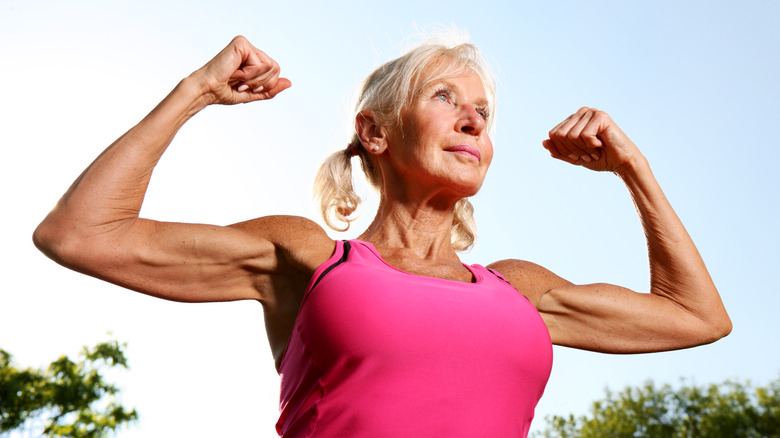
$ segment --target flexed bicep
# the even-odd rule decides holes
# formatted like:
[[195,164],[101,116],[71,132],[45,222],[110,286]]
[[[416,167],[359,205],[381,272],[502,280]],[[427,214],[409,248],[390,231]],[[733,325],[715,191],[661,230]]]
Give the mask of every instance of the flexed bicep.
[[538,292],[538,307],[555,338],[560,344],[600,351],[623,352],[655,351],[687,347],[710,342],[729,334],[731,323],[717,290],[698,250],[664,194],[647,161],[636,146],[606,113],[590,108],[582,108],[551,129],[543,145],[555,158],[593,170],[613,172],[623,180],[634,202],[646,236],[651,277],[648,293],[638,293],[610,284],[580,285],[555,285]]
[[279,265],[276,261],[278,244],[260,233],[248,234],[244,231],[217,226],[158,222],[140,218],[139,214],[154,168],[178,131],[195,113],[212,103],[237,103],[270,98],[290,86],[289,81],[280,77],[278,64],[242,37],[237,37],[205,66],[183,80],[147,116],[108,147],[81,174],[60,199],[56,206],[34,231],[33,241],[46,255],[63,265],[135,290],[169,299],[191,301],[257,298],[256,282],[250,277]]
[[692,312],[670,299],[652,293],[639,293],[623,287],[604,283],[583,285],[571,285],[555,288],[544,294],[536,307],[547,325],[554,344],[587,350],[608,353],[640,353],[664,351],[690,347],[715,341],[721,336],[710,330],[708,324]]

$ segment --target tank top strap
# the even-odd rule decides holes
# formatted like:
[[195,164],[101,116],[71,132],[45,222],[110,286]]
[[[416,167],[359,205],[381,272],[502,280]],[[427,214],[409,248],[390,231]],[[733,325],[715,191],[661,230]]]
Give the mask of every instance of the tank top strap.
[[336,247],[333,255],[325,262],[316,269],[312,276],[304,298],[304,301],[310,294],[324,276],[340,264],[346,262],[351,248],[351,243],[346,240],[336,241]]

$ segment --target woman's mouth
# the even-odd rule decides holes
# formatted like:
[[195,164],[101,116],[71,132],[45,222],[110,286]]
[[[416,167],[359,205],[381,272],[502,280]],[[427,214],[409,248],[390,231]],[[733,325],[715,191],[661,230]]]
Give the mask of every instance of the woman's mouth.
[[478,149],[469,145],[459,145],[447,148],[445,151],[457,153],[474,159],[479,162],[481,158],[481,154]]

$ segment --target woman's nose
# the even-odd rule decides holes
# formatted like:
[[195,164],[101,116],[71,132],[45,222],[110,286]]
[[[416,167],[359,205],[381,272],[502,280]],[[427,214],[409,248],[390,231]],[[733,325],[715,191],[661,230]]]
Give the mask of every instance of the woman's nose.
[[485,129],[486,121],[474,105],[467,104],[462,106],[462,117],[459,119],[457,128],[459,131],[473,135],[478,135]]

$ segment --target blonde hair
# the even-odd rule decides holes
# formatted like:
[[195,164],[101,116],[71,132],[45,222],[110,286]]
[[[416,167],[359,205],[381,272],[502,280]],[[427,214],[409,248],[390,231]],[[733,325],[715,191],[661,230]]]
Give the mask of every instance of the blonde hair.
[[[378,126],[400,127],[402,113],[428,84],[452,76],[469,69],[479,76],[484,87],[490,115],[487,128],[492,131],[495,111],[495,85],[492,73],[473,44],[469,42],[466,35],[450,32],[426,40],[400,57],[386,63],[378,68],[365,79],[359,92],[355,109],[355,115],[365,110],[371,110]],[[351,158],[353,154],[359,157],[364,175],[373,188],[380,189],[381,176],[371,160],[370,155],[361,145],[358,135],[354,133],[347,149],[341,150],[327,157],[318,171],[314,185],[315,197],[319,199],[321,212],[327,225],[336,231],[346,231],[354,218],[350,217],[362,202],[353,187]],[[473,207],[465,197],[455,204],[452,231],[452,247],[457,251],[465,251],[473,245],[476,237],[476,224],[473,218]]]

